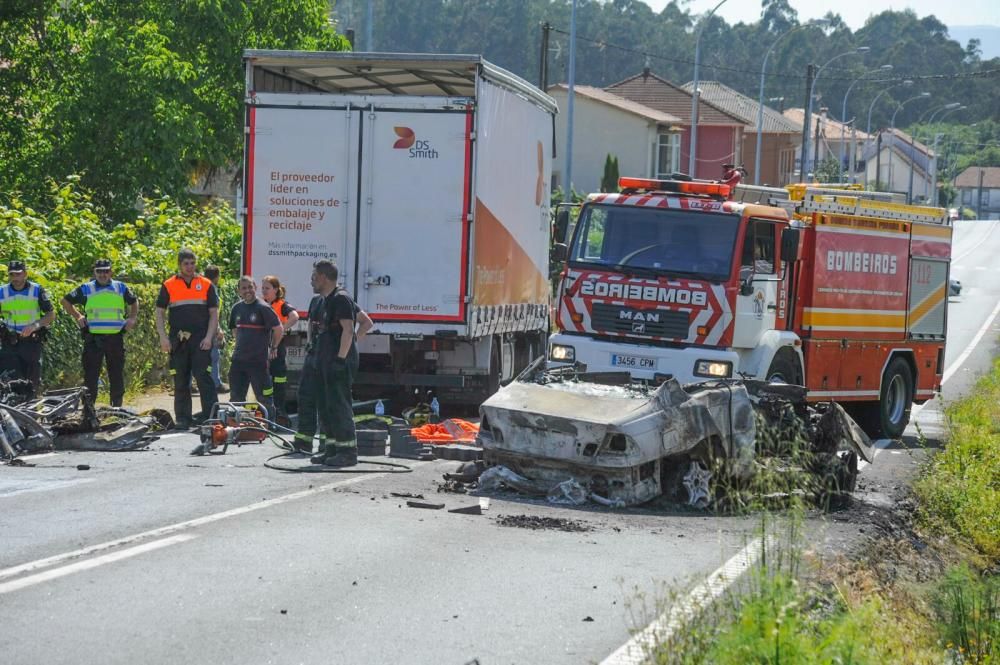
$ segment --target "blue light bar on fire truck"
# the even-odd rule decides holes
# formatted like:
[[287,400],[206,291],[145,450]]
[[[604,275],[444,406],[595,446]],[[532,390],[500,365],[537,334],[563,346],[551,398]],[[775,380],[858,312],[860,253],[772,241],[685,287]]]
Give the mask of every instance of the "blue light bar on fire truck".
[[731,185],[704,181],[692,181],[670,180],[630,177],[620,177],[618,183],[620,188],[624,190],[641,190],[703,195],[727,198],[731,191]]

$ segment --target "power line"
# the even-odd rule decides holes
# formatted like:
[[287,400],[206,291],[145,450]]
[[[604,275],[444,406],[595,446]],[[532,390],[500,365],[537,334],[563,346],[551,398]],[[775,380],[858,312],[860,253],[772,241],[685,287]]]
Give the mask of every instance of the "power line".
[[[953,74],[905,75],[886,79],[865,79],[866,81],[880,83],[894,83],[906,80],[917,81],[942,80],[952,80],[976,78],[989,78],[1000,75],[1000,68]],[[577,34],[575,39],[597,45],[602,48],[611,48],[624,52],[662,61],[693,66],[695,61],[681,58],[676,58],[615,44],[607,41]],[[759,75],[760,71],[720,65],[714,65],[700,62],[699,67],[736,73]],[[805,76],[796,74],[784,73],[773,73],[768,75],[769,79],[805,80]],[[853,81],[858,77],[854,76],[839,77],[824,76],[824,81]],[[550,31],[568,36],[569,32],[552,26]],[[845,69],[830,69],[833,71],[850,72]]]

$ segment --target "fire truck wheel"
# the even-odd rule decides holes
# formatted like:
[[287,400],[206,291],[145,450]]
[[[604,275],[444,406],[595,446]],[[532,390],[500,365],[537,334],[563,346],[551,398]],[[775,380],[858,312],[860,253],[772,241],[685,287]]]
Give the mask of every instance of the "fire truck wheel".
[[889,364],[883,377],[878,408],[880,433],[885,437],[894,439],[901,437],[909,421],[914,393],[914,381],[912,371],[905,359],[897,357]]
[[802,380],[801,369],[793,351],[782,349],[777,353],[770,366],[766,374],[766,381],[770,383],[782,383],[798,385],[802,385]]

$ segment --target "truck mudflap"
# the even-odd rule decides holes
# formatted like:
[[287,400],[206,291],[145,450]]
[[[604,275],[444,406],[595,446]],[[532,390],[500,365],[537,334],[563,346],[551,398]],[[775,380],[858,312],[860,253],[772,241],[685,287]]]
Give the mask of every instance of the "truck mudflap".
[[806,406],[804,387],[751,381],[708,382],[683,385],[672,379],[656,387],[632,381],[626,373],[584,374],[564,368],[557,370],[530,370],[482,404],[480,438],[487,464],[506,467],[526,482],[506,484],[517,489],[534,488],[538,494],[559,495],[558,485],[580,486],[578,494],[601,503],[623,506],[642,504],[665,493],[676,494],[682,484],[688,504],[705,507],[712,501],[712,474],[722,471],[729,479],[744,482],[760,470],[762,456],[781,457],[785,435],[779,424],[795,419],[796,431],[804,434],[811,449],[812,472],[832,476],[838,489],[853,489],[857,457],[872,460],[871,442],[838,404]]

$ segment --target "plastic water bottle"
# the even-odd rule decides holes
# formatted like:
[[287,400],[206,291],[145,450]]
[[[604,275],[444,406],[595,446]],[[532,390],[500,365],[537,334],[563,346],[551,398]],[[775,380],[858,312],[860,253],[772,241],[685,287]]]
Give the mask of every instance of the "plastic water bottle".
[[435,396],[430,403],[430,407],[433,414],[435,418],[440,418],[440,404],[436,396]]
[[385,408],[382,400],[378,400],[374,408],[374,412],[376,416],[384,416],[385,412]]

